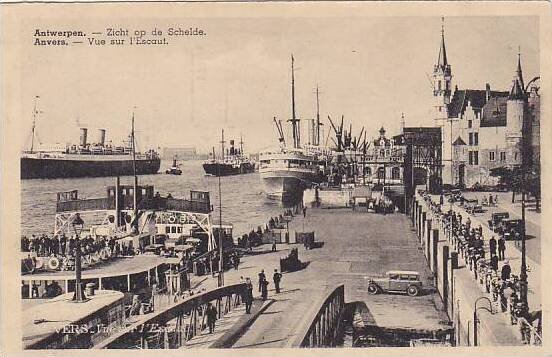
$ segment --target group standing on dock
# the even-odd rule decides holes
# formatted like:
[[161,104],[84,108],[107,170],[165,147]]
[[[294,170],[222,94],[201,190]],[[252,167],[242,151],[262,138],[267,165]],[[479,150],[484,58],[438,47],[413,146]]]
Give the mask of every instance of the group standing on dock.
[[[444,212],[441,205],[434,202],[429,194],[422,193],[423,198],[449,234],[449,238],[474,275],[475,279],[481,284],[485,285],[486,292],[491,294],[492,301],[498,302],[502,312],[509,312],[513,324],[522,318],[532,325],[533,321],[538,320],[536,331],[540,336],[542,329],[542,323],[539,311],[529,313],[529,308],[521,303],[521,281],[519,276],[513,274],[509,261],[505,259],[506,244],[504,231],[499,231],[499,240],[492,236],[488,241],[490,259],[486,260],[486,246],[482,226],[473,227],[469,215],[464,219],[463,215],[450,210]],[[520,324],[520,328],[523,338],[527,339],[529,332],[526,324]],[[499,261],[504,261],[499,273]]]

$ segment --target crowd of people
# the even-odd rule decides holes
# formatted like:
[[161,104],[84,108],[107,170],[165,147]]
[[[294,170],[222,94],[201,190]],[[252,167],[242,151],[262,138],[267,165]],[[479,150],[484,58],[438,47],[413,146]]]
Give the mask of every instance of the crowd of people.
[[[264,229],[259,225],[256,230],[252,230],[247,234],[243,234],[242,237],[238,237],[237,245],[238,247],[250,250],[254,247],[261,245],[263,242],[262,238],[264,234],[268,232],[272,229],[279,228],[285,228],[285,224],[290,219],[285,217],[292,217],[295,215],[291,209],[287,209],[284,213],[279,215],[280,216],[271,217],[265,226]],[[306,208],[303,209],[303,214],[306,215]]]
[[68,237],[64,234],[50,236],[45,234],[37,235],[33,234],[30,239],[26,236],[22,236],[21,241],[21,252],[32,252],[39,256],[74,256],[76,251],[77,241],[79,241],[81,249],[81,254],[92,254],[100,252],[104,248],[109,247],[113,254],[119,256],[119,255],[126,256],[133,255],[139,253],[140,249],[134,249],[132,244],[123,244],[113,237],[101,237],[96,239],[89,235],[81,238],[78,238],[73,235]]
[[[482,225],[474,227],[468,213],[465,218],[461,213],[454,212],[451,208],[447,211],[442,210],[442,205],[434,202],[429,194],[424,193],[423,197],[429,207],[444,229],[445,233],[455,249],[464,260],[469,268],[473,273],[476,281],[482,285],[493,301],[497,302],[502,312],[509,312],[513,323],[516,323],[519,317],[523,317],[530,323],[534,320],[527,307],[522,303],[521,296],[522,283],[517,275],[512,274],[512,270],[506,255],[506,241],[503,232],[499,232],[498,239],[494,234],[484,238]],[[528,335],[524,324],[520,325],[522,336]],[[540,328],[542,324],[539,319],[537,331],[540,335]],[[503,262],[499,270],[499,261]]]

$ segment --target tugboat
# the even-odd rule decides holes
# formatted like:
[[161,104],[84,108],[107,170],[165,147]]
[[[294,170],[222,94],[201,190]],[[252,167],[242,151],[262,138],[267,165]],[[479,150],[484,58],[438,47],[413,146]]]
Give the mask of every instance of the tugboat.
[[230,147],[225,156],[224,139],[224,130],[222,131],[221,150],[222,156],[217,159],[215,156],[215,151],[213,147],[212,158],[203,163],[203,167],[206,175],[213,176],[225,176],[243,174],[255,172],[255,162],[243,155],[243,140],[240,139],[240,149],[234,147],[234,140],[230,140]]
[[179,163],[178,165],[176,155],[173,159],[173,163],[171,167],[165,171],[166,174],[177,175],[181,175],[183,170],[179,169]]

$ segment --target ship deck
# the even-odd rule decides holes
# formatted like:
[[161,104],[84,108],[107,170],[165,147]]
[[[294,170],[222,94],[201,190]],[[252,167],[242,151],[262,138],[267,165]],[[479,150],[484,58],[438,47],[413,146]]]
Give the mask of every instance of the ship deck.
[[[112,304],[124,298],[123,293],[115,291],[106,290],[96,292],[86,303],[76,304],[72,301],[73,293],[65,294],[50,300],[46,300],[28,308],[23,311],[22,323],[23,341],[24,348],[27,348],[70,325],[79,321],[93,314],[104,307]],[[35,323],[36,320],[45,320],[41,323]]]
[[[82,279],[96,279],[110,277],[131,275],[146,272],[164,264],[175,263],[174,259],[150,255],[138,255],[138,256],[126,258],[119,258],[87,269],[82,271]],[[75,271],[44,271],[39,273],[23,275],[21,277],[22,281],[66,280],[75,280]]]

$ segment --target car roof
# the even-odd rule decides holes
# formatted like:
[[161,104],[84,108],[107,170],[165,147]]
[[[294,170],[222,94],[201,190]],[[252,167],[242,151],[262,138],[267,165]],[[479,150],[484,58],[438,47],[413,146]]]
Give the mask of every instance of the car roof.
[[388,271],[387,274],[405,274],[420,275],[420,273],[415,271],[406,271],[398,270],[394,270],[392,271]]

